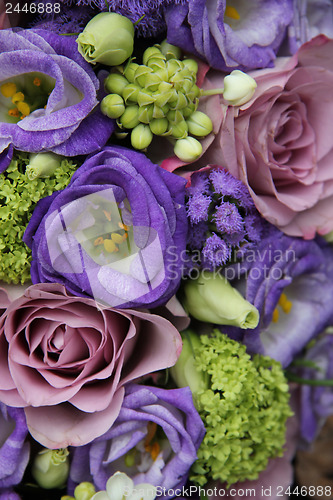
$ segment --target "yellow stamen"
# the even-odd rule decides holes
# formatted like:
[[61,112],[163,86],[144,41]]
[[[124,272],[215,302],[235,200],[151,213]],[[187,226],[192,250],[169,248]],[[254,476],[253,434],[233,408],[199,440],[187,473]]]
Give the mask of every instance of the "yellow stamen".
[[117,233],[112,233],[111,236],[112,241],[115,243],[119,244],[123,242],[124,241],[123,236]]
[[22,114],[20,118],[21,121],[23,119],[27,116],[23,114]]
[[150,447],[150,454],[153,461],[155,461],[157,458],[160,452],[160,446],[158,442],[154,442]]
[[282,293],[279,300],[279,304],[281,307],[284,313],[288,314],[290,311],[292,307],[292,302],[288,300],[286,294],[284,293]]
[[16,90],[17,88],[15,83],[13,82],[9,82],[2,85],[1,84],[0,90],[3,96],[9,98],[13,96],[16,92]]
[[15,104],[19,102],[23,102],[25,97],[24,98],[24,94],[21,92],[16,92],[12,97],[11,101]]
[[233,19],[238,20],[240,19],[240,16],[238,12],[234,7],[230,6],[227,5],[225,9],[225,16],[229,17]]
[[37,77],[35,77],[33,81],[33,84],[38,87],[41,85],[41,80]]
[[277,308],[275,308],[273,312],[272,321],[275,323],[277,323],[279,318],[279,312]]
[[118,226],[122,229],[125,229],[123,230],[127,231],[129,230],[129,226],[126,225],[120,222],[118,222]]
[[117,246],[115,244],[111,239],[105,239],[103,243],[104,245],[105,250],[109,253],[112,253],[119,250]]
[[21,113],[27,116],[28,115],[30,114],[30,108],[28,104],[24,102],[18,102],[17,105],[17,107],[20,112]]
[[108,221],[111,221],[111,213],[106,211],[107,210],[103,210],[103,212]]
[[94,246],[98,246],[102,244],[103,244],[104,240],[103,237],[98,237],[94,242]]
[[8,111],[8,115],[14,117],[19,117],[19,112],[17,108],[12,108],[14,109],[11,109]]
[[149,446],[156,433],[157,429],[157,425],[156,422],[153,422],[149,421],[147,425],[147,434],[145,438],[144,444],[145,448]]

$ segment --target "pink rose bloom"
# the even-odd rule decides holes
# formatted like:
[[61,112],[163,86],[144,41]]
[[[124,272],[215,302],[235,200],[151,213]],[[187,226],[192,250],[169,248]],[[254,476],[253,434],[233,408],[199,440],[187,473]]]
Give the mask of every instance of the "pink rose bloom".
[[[239,108],[226,105],[225,101],[221,101],[223,121],[215,140],[201,159],[201,164],[216,163],[223,166],[248,186],[256,207],[263,216],[286,234],[311,239],[316,233],[325,234],[333,230],[333,138],[332,127],[333,105],[333,41],[322,34],[302,46],[292,58],[276,58],[275,68],[255,71],[249,73],[257,81],[257,88],[253,97],[249,102]],[[223,74],[217,72],[212,79],[215,87],[223,86]]]
[[39,284],[28,287],[22,296],[12,301],[0,319],[0,400],[9,406],[24,407],[30,433],[35,439],[48,448],[60,448],[70,445],[79,446],[87,443],[106,432],[118,415],[124,396],[124,384],[149,373],[174,365],[181,351],[181,338],[175,327],[164,318],[146,312],[130,310],[116,310],[97,304],[94,300],[68,295],[65,288],[58,284]]

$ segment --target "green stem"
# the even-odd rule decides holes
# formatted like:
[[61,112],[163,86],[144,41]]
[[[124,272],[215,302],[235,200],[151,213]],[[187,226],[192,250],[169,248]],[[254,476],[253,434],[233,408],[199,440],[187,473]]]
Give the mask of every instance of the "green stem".
[[213,89],[201,90],[201,94],[200,97],[205,96],[209,96],[223,94],[224,90],[224,88],[221,88],[217,89]]
[[135,26],[141,22],[141,21],[145,16],[145,14],[143,14],[137,21],[132,24]]
[[288,380],[304,385],[317,386],[323,386],[332,387],[333,385],[333,379],[319,379],[321,380],[313,379],[308,379],[297,376],[290,372],[286,371],[285,374]]

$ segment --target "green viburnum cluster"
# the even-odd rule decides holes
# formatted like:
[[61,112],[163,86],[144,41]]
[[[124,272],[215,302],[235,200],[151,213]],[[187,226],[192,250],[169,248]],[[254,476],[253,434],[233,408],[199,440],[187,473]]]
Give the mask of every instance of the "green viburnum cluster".
[[1,174],[0,193],[0,279],[6,283],[23,284],[30,281],[30,273],[31,251],[22,241],[23,235],[36,204],[40,199],[66,187],[72,175],[76,169],[76,165],[71,161],[66,159],[62,160],[59,167],[48,178],[31,178],[25,170],[30,161],[28,154],[16,152],[12,161],[5,172]]
[[208,477],[225,482],[229,485],[240,481],[256,479],[261,471],[267,467],[268,459],[282,455],[285,441],[286,421],[292,414],[289,404],[288,386],[280,363],[268,357],[256,355],[252,358],[247,354],[245,346],[231,339],[216,329],[211,337],[203,336],[199,337],[200,341],[193,349],[196,369],[210,378],[209,389],[200,390],[194,395],[198,409],[206,428],[206,434],[198,452],[198,459],[192,468],[191,480],[202,486],[207,482]]
[[101,101],[101,111],[106,115],[117,120],[118,126],[122,129],[131,129],[131,145],[137,149],[146,149],[152,141],[154,135],[169,137],[174,143],[174,152],[182,161],[192,161],[199,157],[202,151],[202,147],[198,139],[188,136],[191,134],[199,138],[204,137],[212,131],[213,126],[209,116],[197,110],[199,98],[204,93],[196,84],[198,66],[195,60],[191,59],[180,60],[181,53],[180,49],[165,42],[149,47],[143,52],[143,64],[139,65],[130,59],[124,67],[120,66],[113,69],[105,81],[105,90],[110,93]]

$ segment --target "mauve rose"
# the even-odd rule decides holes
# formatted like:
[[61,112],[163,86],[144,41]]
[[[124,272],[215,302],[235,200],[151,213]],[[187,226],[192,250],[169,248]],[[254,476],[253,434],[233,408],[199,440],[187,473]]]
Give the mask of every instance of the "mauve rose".
[[[223,122],[214,142],[200,160],[202,164],[217,163],[228,169],[233,175],[247,184],[255,204],[261,215],[287,234],[312,239],[316,233],[325,234],[333,230],[333,138],[331,125],[333,110],[333,41],[322,35],[303,45],[292,58],[276,58],[275,68],[255,71],[249,74],[257,81],[257,88],[252,99],[241,107],[228,106],[221,100]],[[223,83],[222,73],[210,77],[216,87]]]
[[124,395],[124,384],[151,372],[171,366],[177,361],[181,347],[181,338],[175,327],[164,318],[146,312],[130,310],[120,311],[104,307],[93,300],[69,295],[61,284],[38,284],[27,288],[24,294],[10,304],[0,319],[0,400],[11,406],[24,408],[30,433],[35,439],[48,448],[58,448],[70,445],[79,446],[87,443],[104,433],[118,416]]

